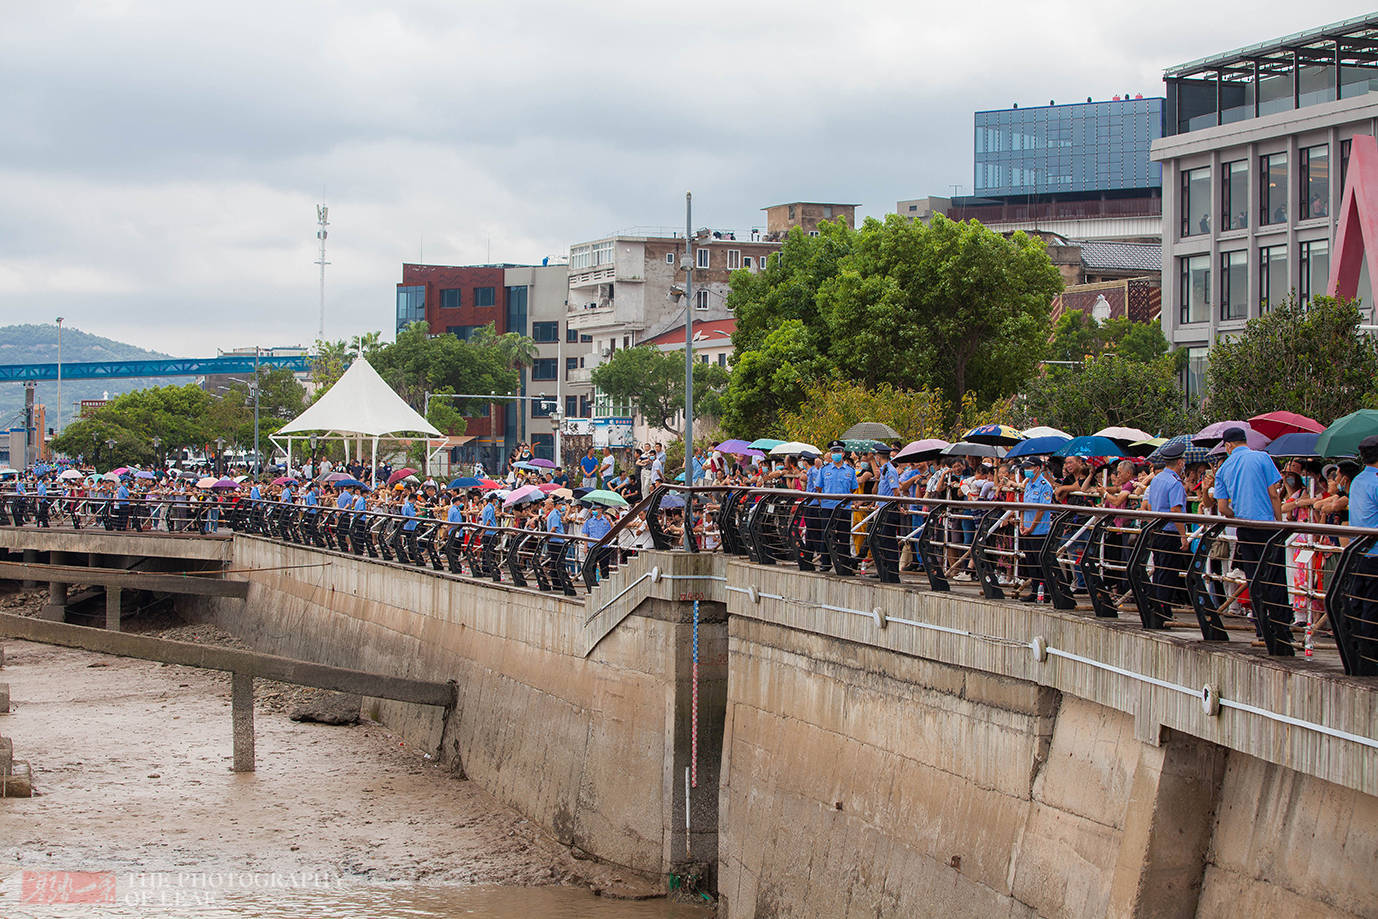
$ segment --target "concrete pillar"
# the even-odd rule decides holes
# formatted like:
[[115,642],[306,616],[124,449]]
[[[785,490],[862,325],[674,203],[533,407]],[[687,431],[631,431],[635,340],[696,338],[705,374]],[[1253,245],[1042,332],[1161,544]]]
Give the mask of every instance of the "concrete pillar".
[[233,769],[236,772],[255,772],[255,751],[253,697],[253,676],[236,672],[232,674]]
[[106,597],[106,629],[114,631],[121,631],[121,608],[122,588],[108,585],[105,589]]
[[49,587],[49,602],[41,611],[40,615],[42,619],[59,622],[64,622],[65,618],[69,585],[62,583],[50,582]]
[[10,691],[8,683],[0,683],[0,714],[8,713],[10,708]]
[[1161,746],[1142,745],[1124,818],[1121,844],[1112,880],[1107,915],[1113,917],[1139,917],[1157,919],[1189,919],[1196,915],[1207,851],[1213,827],[1217,797],[1224,774],[1227,750],[1221,746],[1168,730]]
[[[34,549],[24,549],[22,555],[22,561],[27,565],[38,564],[38,551]],[[36,586],[36,582],[32,580],[24,580],[21,587],[26,590],[33,590]]]
[[9,776],[12,772],[13,751],[12,742],[9,738],[0,737],[0,776]]

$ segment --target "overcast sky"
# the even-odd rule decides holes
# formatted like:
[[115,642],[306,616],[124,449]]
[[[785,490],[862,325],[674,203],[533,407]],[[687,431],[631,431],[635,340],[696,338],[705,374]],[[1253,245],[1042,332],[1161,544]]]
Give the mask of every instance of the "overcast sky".
[[53,321],[183,356],[248,345],[309,344],[316,335],[318,304],[314,205],[324,194],[331,211],[326,330],[333,339],[379,328],[390,339],[401,263],[535,262],[567,253],[570,244],[635,226],[683,226],[683,191],[695,191],[695,224],[741,229],[763,222],[762,205],[795,200],[858,202],[866,215],[883,215],[903,198],[971,191],[973,110],[1161,92],[1163,67],[1363,13],[1360,3],[1255,1],[1247,6],[1174,1],[1160,4],[831,2],[664,3],[614,0],[596,3],[430,0],[200,3],[183,0],[0,0],[0,323]]

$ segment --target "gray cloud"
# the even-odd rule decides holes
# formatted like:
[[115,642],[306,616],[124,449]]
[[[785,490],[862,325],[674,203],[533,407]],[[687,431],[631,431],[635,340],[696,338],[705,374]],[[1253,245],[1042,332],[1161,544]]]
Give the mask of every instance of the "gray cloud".
[[240,345],[309,342],[315,330],[314,204],[324,186],[332,217],[327,326],[333,337],[391,326],[393,290],[404,258],[441,262],[531,261],[565,252],[570,243],[636,225],[680,225],[684,189],[695,189],[697,222],[744,229],[762,220],[760,206],[797,198],[852,200],[879,216],[901,198],[971,187],[971,113],[978,109],[1160,90],[1163,66],[1355,14],[1354,5],[1256,3],[1250,15],[1173,0],[1151,12],[1060,1],[1043,4],[784,3],[676,5],[610,0],[592,7],[544,1],[512,3],[393,2],[187,4],[170,0],[56,0],[7,6],[0,49],[0,321],[45,321],[61,312],[75,326],[169,352],[191,354]]

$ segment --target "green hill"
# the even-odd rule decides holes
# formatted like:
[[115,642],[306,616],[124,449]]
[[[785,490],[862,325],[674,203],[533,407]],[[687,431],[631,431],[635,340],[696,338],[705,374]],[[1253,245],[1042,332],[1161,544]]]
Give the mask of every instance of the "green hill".
[[[0,327],[0,364],[53,363],[57,361],[57,325],[24,324]],[[62,362],[167,358],[172,356],[92,334],[64,325],[62,336]],[[69,421],[75,416],[77,403],[84,399],[100,399],[106,391],[112,395],[154,386],[191,382],[189,378],[127,378],[103,380],[63,380],[63,421]],[[0,430],[6,430],[21,423],[24,400],[23,383],[0,383]],[[57,383],[39,383],[35,400],[47,406],[49,427],[56,421]]]

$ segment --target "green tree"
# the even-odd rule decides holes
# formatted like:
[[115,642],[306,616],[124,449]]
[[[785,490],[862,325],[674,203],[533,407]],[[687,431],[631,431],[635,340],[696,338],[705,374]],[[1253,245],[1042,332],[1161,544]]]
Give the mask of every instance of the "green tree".
[[1374,387],[1378,372],[1378,356],[1373,339],[1360,333],[1361,314],[1355,301],[1316,297],[1306,306],[1291,298],[1249,322],[1238,338],[1218,341],[1208,353],[1206,413],[1213,419],[1243,418],[1275,410],[1293,411],[1326,423],[1359,408],[1375,404]]
[[1176,357],[1166,354],[1145,363],[1108,350],[1103,353],[1087,355],[1079,367],[1048,367],[1045,375],[1031,382],[1024,392],[1022,417],[1017,419],[1021,425],[1047,424],[1078,434],[1088,434],[1107,426],[1133,426],[1154,434],[1173,435],[1197,429],[1196,418],[1184,408],[1185,398],[1180,386]]
[[[266,450],[272,446],[266,442],[266,438],[301,412],[305,404],[305,389],[296,379],[292,371],[286,368],[261,367],[259,371],[259,394],[260,402],[259,421],[260,447]],[[248,383],[233,382],[229,390],[213,403],[210,412],[212,426],[219,436],[223,436],[237,447],[251,448],[254,442],[254,420],[253,397]]]
[[1149,362],[1167,353],[1170,347],[1158,322],[1136,322],[1124,317],[1112,318],[1099,322],[1088,313],[1078,310],[1068,310],[1054,323],[1053,338],[1048,350],[1048,361],[1079,362],[1089,356],[1098,355],[1108,350],[1113,351],[1131,360]]
[[782,413],[800,408],[807,396],[809,384],[825,379],[830,369],[827,359],[821,354],[813,332],[799,318],[784,320],[766,335],[758,348],[743,351],[738,348],[728,385],[722,400],[723,422],[731,436],[750,438],[783,435]]
[[1062,288],[1061,278],[1049,259],[1042,241],[1019,232],[1007,238],[974,221],[954,222],[938,215],[928,226],[891,214],[885,222],[868,219],[858,231],[852,253],[840,260],[840,273],[822,286],[818,296],[828,323],[830,357],[843,376],[873,385],[884,381],[896,386],[923,384],[941,388],[954,403],[970,389],[985,403],[1009,393],[1027,380],[1043,355],[1051,300]]
[[[596,387],[616,401],[632,404],[647,422],[668,430],[682,411],[685,397],[684,386],[685,363],[683,353],[663,352],[649,345],[619,350],[592,371],[591,378]],[[710,418],[719,410],[721,395],[728,381],[728,370],[715,364],[695,362],[693,374],[695,415]]]
[[[201,450],[207,443],[227,434],[215,427],[212,409],[216,400],[194,383],[181,386],[166,386],[140,390],[118,396],[91,414],[68,425],[54,442],[55,449],[69,456],[94,457],[99,462],[116,459],[121,462],[149,463],[154,460],[153,436],[160,439],[159,454],[169,455],[183,449]],[[113,452],[106,444],[107,439],[117,441]]]
[[853,381],[832,379],[816,381],[806,386],[805,397],[796,410],[785,412],[782,417],[782,433],[786,438],[821,446],[858,422],[875,421],[888,424],[906,441],[939,436],[950,408],[941,392],[933,390],[897,390],[885,382],[872,389]]
[[[519,385],[518,373],[509,367],[510,355],[491,332],[482,332],[467,342],[448,334],[431,336],[425,322],[415,322],[399,333],[395,342],[382,348],[371,362],[380,375],[402,398],[419,411],[424,409],[426,392],[511,395]],[[490,400],[480,398],[461,400],[433,400],[431,409],[450,426],[449,433],[463,433],[462,418],[486,414]],[[448,403],[454,414],[438,406],[437,402]],[[448,428],[437,425],[443,432]]]

